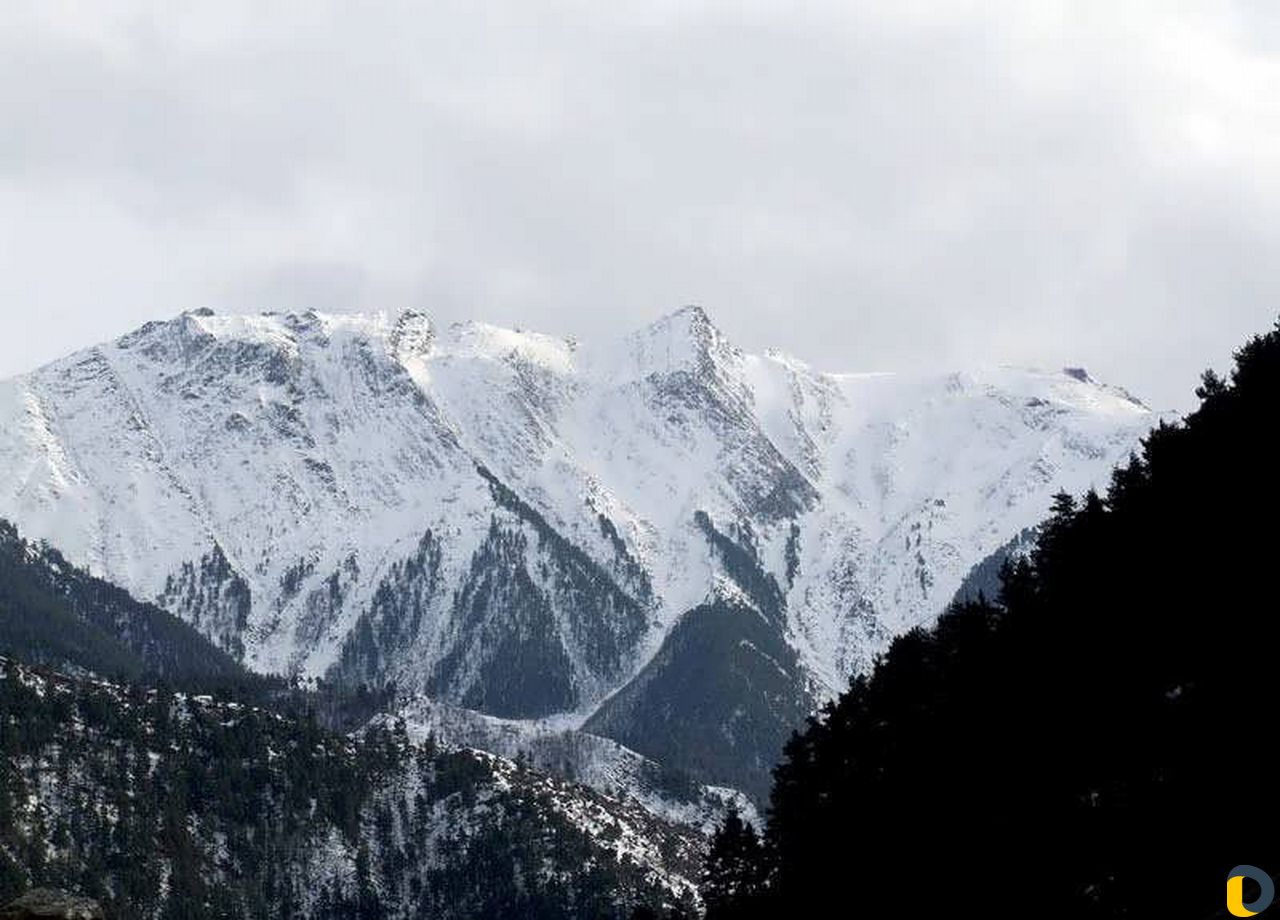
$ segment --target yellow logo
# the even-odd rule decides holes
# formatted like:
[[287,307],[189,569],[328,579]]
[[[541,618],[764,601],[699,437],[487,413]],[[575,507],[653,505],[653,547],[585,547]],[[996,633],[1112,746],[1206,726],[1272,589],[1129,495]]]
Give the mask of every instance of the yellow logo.
[[[1234,917],[1252,917],[1264,910],[1270,905],[1274,897],[1274,884],[1270,876],[1254,866],[1240,865],[1231,870],[1227,879],[1227,909]],[[1251,878],[1259,884],[1261,892],[1255,900],[1245,905],[1243,899],[1243,886],[1245,877]]]

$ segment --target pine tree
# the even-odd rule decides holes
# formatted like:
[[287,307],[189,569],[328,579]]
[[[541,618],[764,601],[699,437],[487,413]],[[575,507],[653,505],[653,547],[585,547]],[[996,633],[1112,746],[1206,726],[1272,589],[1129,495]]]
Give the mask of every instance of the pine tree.
[[704,867],[702,892],[706,908],[706,920],[719,920],[723,918],[754,917],[762,914],[767,872],[760,842],[753,826],[742,819],[735,808],[728,813],[713,839]]

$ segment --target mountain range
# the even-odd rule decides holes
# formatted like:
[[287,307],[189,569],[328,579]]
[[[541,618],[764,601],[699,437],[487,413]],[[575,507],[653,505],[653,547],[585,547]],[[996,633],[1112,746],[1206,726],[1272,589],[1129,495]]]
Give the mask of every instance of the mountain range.
[[407,721],[476,737],[589,736],[593,740],[560,746],[617,764],[643,760],[709,785],[737,787],[762,802],[770,771],[789,732],[876,660],[894,636],[933,621],[962,586],[991,573],[991,556],[1025,544],[1056,493],[1102,485],[1159,418],[1142,401],[1078,368],[1049,371],[1009,368],[907,375],[824,373],[781,353],[751,355],[735,347],[701,309],[691,306],[613,341],[593,343],[476,323],[439,326],[420,313],[362,315],[185,313],[0,383],[0,515],[79,566],[184,620],[250,671],[393,690]]

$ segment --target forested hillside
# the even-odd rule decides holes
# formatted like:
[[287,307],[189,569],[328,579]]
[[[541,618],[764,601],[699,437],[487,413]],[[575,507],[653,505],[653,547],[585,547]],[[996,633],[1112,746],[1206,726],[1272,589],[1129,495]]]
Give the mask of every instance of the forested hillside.
[[114,920],[185,920],[259,918],[574,918],[626,917],[639,907],[664,917],[693,907],[689,876],[702,847],[695,831],[663,825],[640,807],[559,782],[492,755],[410,743],[402,729],[372,729],[355,739],[326,732],[312,721],[289,720],[258,708],[190,695],[67,678],[0,658],[0,904],[31,885],[63,887],[98,898]]
[[213,645],[193,627],[154,605],[138,602],[120,587],[93,577],[67,562],[55,548],[25,541],[11,523],[0,518],[0,652],[53,666],[76,667],[104,675],[136,678],[144,675],[179,683],[197,682],[225,686],[258,681],[232,659]]
[[1273,583],[1280,502],[1277,475],[1280,411],[1280,326],[1241,348],[1229,379],[1205,373],[1200,408],[1183,423],[1153,431],[1139,456],[1116,472],[1107,495],[1060,496],[1031,557],[1005,567],[1001,596],[959,603],[931,631],[917,630],[898,638],[869,678],[860,678],[791,742],[775,778],[770,819],[762,846],[740,822],[731,822],[717,840],[705,887],[709,919],[773,916],[784,910],[806,917],[832,902],[855,916],[1198,917],[1221,905],[1224,873],[1235,864],[1280,868],[1280,843],[1273,820],[1280,801],[1267,742],[1280,702],[1274,666],[1280,643]]

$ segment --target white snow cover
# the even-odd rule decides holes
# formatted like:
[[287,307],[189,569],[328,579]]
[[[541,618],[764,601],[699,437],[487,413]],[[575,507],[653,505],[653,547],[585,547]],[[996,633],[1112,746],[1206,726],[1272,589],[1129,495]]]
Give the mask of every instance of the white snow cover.
[[835,693],[898,632],[937,616],[972,565],[1047,513],[1053,493],[1103,485],[1158,417],[1124,391],[1095,382],[1085,372],[1000,368],[922,375],[821,373],[785,355],[747,355],[730,344],[699,308],[686,308],[636,333],[594,345],[474,323],[438,328],[423,314],[227,316],[190,312],[0,383],[0,516],[141,597],[158,598],[185,563],[198,565],[216,543],[253,598],[243,630],[246,664],[263,671],[323,675],[392,563],[409,558],[428,529],[442,545],[440,601],[423,621],[414,654],[393,677],[410,687],[451,649],[449,602],[489,528],[496,501],[476,465],[490,470],[567,540],[610,572],[617,572],[617,550],[599,523],[606,516],[653,586],[647,634],[614,686],[584,682],[580,717],[643,665],[678,616],[714,591],[721,572],[693,514],[705,510],[717,528],[749,540],[786,594],[789,636],[821,693]]

